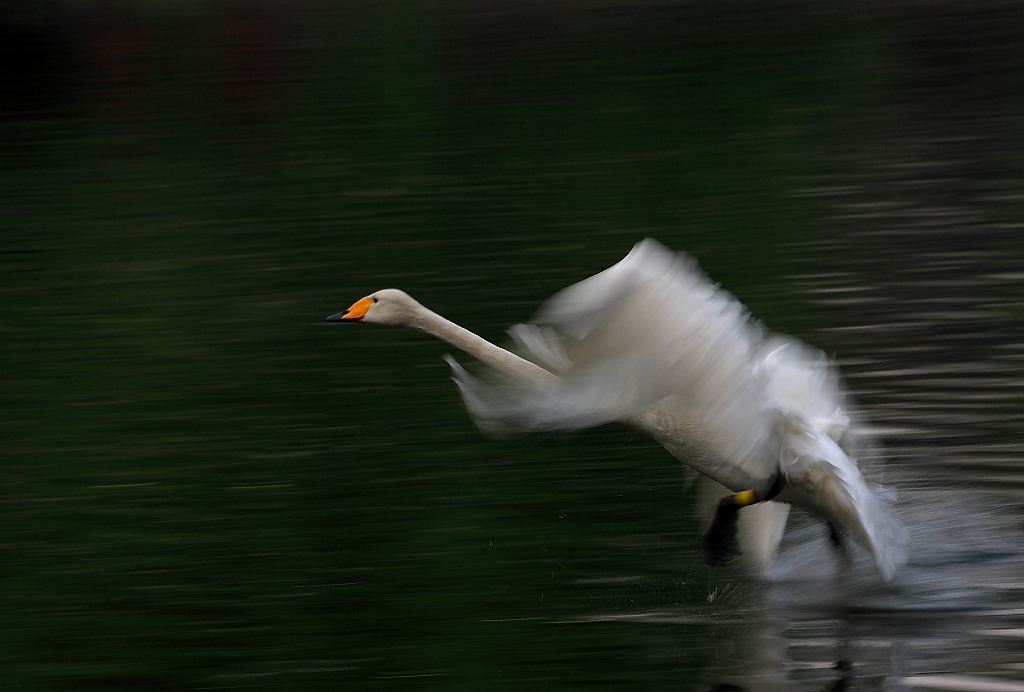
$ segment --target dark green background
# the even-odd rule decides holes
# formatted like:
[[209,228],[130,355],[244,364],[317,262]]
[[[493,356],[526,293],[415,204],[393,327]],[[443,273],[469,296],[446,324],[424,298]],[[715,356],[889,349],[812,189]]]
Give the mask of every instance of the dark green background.
[[[579,434],[494,441],[474,429],[439,357],[449,348],[421,335],[367,326],[330,326],[321,320],[378,287],[400,286],[432,308],[491,339],[528,316],[544,297],[615,262],[645,235],[687,252],[771,326],[813,340],[830,315],[814,309],[791,277],[820,268],[819,251],[804,243],[829,236],[819,198],[795,193],[842,167],[832,155],[899,114],[904,72],[932,55],[912,41],[918,18],[806,4],[270,4],[140,3],[23,5],[3,18],[6,99],[0,124],[0,513],[0,672],[6,689],[215,689],[239,687],[390,689],[683,688],[717,679],[733,630],[760,587],[732,570],[712,572],[700,563],[696,519],[679,464],[651,442],[614,427]],[[684,605],[693,619],[673,627],[586,619],[593,615]]]

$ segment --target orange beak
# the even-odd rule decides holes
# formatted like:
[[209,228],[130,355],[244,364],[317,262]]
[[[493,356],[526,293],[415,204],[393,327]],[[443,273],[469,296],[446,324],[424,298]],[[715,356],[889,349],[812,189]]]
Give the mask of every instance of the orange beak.
[[357,322],[362,320],[370,306],[374,302],[372,298],[368,296],[361,299],[355,303],[346,310],[340,313],[327,317],[325,321],[334,322]]

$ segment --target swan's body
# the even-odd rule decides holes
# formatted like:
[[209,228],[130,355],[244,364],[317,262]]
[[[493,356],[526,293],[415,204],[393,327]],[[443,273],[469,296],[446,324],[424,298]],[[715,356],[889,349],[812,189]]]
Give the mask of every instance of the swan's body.
[[332,319],[381,323],[418,329],[443,340],[481,361],[498,375],[485,382],[470,375],[451,358],[454,377],[475,420],[484,429],[579,429],[618,420],[651,436],[685,464],[732,491],[753,490],[760,497],[781,486],[780,502],[765,502],[746,509],[741,517],[740,538],[755,563],[766,567],[777,548],[791,503],[840,522],[873,556],[886,579],[904,562],[902,527],[867,486],[856,463],[856,437],[839,380],[823,355],[799,342],[770,334],[751,321],[738,300],[710,283],[690,259],[674,254],[653,240],[642,241],[620,263],[555,295],[542,307],[535,325],[518,325],[509,332],[529,359],[502,349],[433,312],[396,288],[378,291]]

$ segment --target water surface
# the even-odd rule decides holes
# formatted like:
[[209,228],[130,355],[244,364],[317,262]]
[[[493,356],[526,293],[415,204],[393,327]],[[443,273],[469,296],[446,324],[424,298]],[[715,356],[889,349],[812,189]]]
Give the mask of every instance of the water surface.
[[[1024,330],[1020,115],[1024,53],[1020,10],[1001,4],[831,12],[810,4],[536,6],[494,3],[350,6],[320,4],[243,6],[210,2],[183,9],[147,3],[9,11],[1,26],[12,53],[0,128],[0,284],[2,576],[3,672],[11,687],[39,689],[517,689],[546,685],[610,689],[1024,689],[1021,520]],[[864,554],[840,570],[819,524],[796,517],[768,580],[701,564],[694,493],[676,462],[654,443],[612,426],[574,435],[490,441],[471,425],[440,358],[447,348],[415,333],[321,322],[371,290],[396,285],[461,324],[495,340],[555,290],[608,266],[646,235],[689,253],[768,324],[833,353],[886,453],[871,470],[898,493],[897,509],[912,533],[910,565],[884,585]]]

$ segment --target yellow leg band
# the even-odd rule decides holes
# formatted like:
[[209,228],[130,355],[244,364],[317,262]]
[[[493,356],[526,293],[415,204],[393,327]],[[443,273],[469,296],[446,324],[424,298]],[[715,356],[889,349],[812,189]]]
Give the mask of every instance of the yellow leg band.
[[757,494],[752,490],[746,490],[735,493],[733,497],[736,504],[741,507],[748,506],[757,503]]

